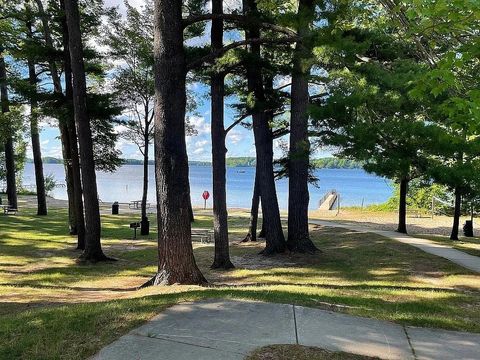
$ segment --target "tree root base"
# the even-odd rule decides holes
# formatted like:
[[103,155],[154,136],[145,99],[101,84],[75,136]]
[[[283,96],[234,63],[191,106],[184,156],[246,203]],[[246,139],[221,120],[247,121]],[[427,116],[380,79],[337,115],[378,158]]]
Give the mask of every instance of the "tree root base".
[[210,269],[220,269],[227,270],[234,269],[235,267],[231,261],[228,259],[226,260],[218,261],[213,261],[215,262],[211,265]]
[[252,234],[249,232],[242,241],[239,242],[241,243],[245,243],[251,241],[251,242],[255,242],[257,241],[256,238],[254,238]]
[[322,253],[321,252],[315,245],[311,240],[310,238],[305,238],[307,239],[297,240],[294,241],[292,240],[287,241],[287,246],[290,251],[291,252],[295,253],[310,254],[312,255],[318,252]]
[[90,263],[94,264],[100,262],[113,262],[118,261],[118,259],[106,256],[106,255],[102,253],[96,254],[86,254],[85,252],[80,255],[80,256],[77,261],[79,263]]
[[150,279],[142,285],[137,288],[140,289],[152,286],[157,286],[180,285],[195,285],[204,286],[209,285],[207,281],[199,271],[197,274],[189,274],[189,276],[181,278],[164,270],[158,272]]
[[260,250],[259,255],[268,256],[272,256],[276,254],[278,254],[285,253],[286,249],[287,249],[285,245],[269,246],[267,244],[267,247],[261,251]]

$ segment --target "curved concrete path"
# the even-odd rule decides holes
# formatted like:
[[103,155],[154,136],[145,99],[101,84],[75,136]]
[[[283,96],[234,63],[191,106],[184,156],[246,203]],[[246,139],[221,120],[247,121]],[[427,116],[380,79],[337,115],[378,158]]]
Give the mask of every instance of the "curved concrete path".
[[393,323],[305,307],[290,305],[243,301],[211,300],[176,305],[166,310],[142,326],[132,331],[106,347],[91,359],[98,360],[230,360],[243,359],[251,351],[259,347],[272,344],[297,344],[320,347],[334,351],[345,351],[358,354],[378,357],[383,359],[446,360],[452,359],[475,360],[480,359],[480,334],[476,334],[410,327],[406,327]]
[[[459,265],[475,272],[480,273],[480,257],[474,256],[458,250],[446,245],[439,244],[431,240],[412,237],[408,235],[390,231],[373,229],[368,227],[363,227],[360,225],[356,225],[320,220],[315,220],[311,219],[308,221],[312,224],[330,227],[342,228],[358,232],[366,232],[373,233],[401,242],[418,248],[425,252],[444,258]],[[480,360],[480,354],[478,358]]]

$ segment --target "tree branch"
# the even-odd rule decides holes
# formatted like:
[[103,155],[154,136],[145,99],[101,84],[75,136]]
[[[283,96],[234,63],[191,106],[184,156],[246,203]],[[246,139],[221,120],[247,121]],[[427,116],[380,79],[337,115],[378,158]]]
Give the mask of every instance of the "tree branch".
[[273,139],[276,139],[281,137],[289,133],[290,132],[289,128],[283,128],[276,130],[272,132],[272,135]]
[[187,71],[197,68],[207,62],[213,61],[218,58],[222,56],[227,52],[241,46],[252,44],[286,44],[298,42],[302,39],[297,36],[292,36],[290,37],[285,37],[276,39],[268,38],[256,38],[234,42],[227,45],[220,49],[211,52],[211,53],[193,61],[187,64]]
[[234,127],[240,123],[248,117],[252,115],[250,114],[247,114],[243,115],[232,123],[232,124],[225,129],[225,135],[227,135],[229,131],[231,131]]
[[310,96],[310,102],[315,100],[319,98],[321,98],[328,95],[328,94],[329,93],[326,92],[322,93]]
[[192,25],[198,22],[213,20],[223,20],[232,22],[236,22],[246,24],[252,23],[271,30],[291,36],[296,36],[297,34],[292,30],[272,23],[259,21],[253,18],[238,14],[200,14],[198,15],[193,15],[186,18],[182,20],[184,28],[190,25]]

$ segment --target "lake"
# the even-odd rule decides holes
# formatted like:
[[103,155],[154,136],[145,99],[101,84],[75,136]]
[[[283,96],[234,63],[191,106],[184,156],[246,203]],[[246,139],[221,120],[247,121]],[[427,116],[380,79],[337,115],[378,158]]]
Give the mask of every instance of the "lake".
[[[385,202],[391,195],[393,190],[391,181],[368,173],[361,169],[318,169],[314,174],[319,178],[318,187],[310,185],[310,209],[317,209],[319,201],[328,190],[335,189],[340,193],[342,206],[360,206],[362,202],[366,205]],[[124,202],[141,199],[143,167],[138,165],[123,165],[114,173],[97,172],[97,180],[99,196],[102,201],[109,202],[117,201]],[[255,169],[251,167],[236,167],[227,169],[227,202],[229,207],[250,208]],[[211,167],[205,166],[190,166],[190,181],[192,202],[194,206],[203,206],[203,200],[201,196],[205,189],[212,193],[212,180]],[[276,183],[279,205],[281,209],[287,209],[288,203],[288,179],[280,179]],[[44,164],[45,175],[52,174],[57,182],[65,183],[64,167],[60,164]],[[33,164],[28,163],[25,167],[23,183],[27,185],[35,183]],[[149,190],[148,197],[150,202],[155,202],[154,179],[154,168],[152,164],[149,168]],[[66,187],[58,187],[50,194],[57,199],[66,199]],[[211,206],[211,196],[207,204]]]

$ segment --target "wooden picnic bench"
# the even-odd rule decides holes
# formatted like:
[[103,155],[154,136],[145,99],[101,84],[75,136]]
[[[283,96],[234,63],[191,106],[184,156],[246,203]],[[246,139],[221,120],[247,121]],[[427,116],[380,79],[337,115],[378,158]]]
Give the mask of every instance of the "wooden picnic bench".
[[417,208],[412,208],[407,210],[407,214],[411,217],[417,218],[428,217],[428,211],[423,209]]
[[209,229],[192,228],[191,230],[191,234],[192,242],[209,243],[213,242],[213,230]]
[[5,205],[1,205],[2,208],[5,215],[9,215],[11,214],[16,215],[16,214],[18,211],[18,209],[10,207],[11,206]]
[[[134,201],[130,201],[129,206],[130,209],[141,209],[141,206],[142,200],[132,200]],[[147,202],[146,204],[146,208],[149,209],[150,207],[150,203]]]

